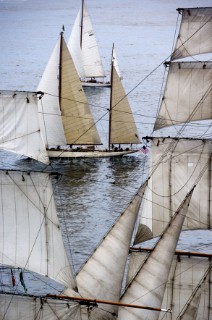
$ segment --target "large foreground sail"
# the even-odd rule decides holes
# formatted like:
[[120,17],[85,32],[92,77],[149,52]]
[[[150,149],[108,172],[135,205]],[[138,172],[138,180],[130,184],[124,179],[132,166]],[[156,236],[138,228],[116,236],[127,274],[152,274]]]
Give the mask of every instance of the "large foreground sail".
[[[206,140],[159,138],[151,138],[152,149],[151,156],[151,169],[153,172],[149,181],[145,198],[141,221],[141,224],[147,226],[154,236],[160,235],[166,225],[178,207],[187,192],[196,182],[201,172],[203,173],[201,178],[196,187],[189,207],[187,216],[183,224],[183,229],[210,229],[212,225],[211,206],[210,202],[211,196],[211,162],[212,142]],[[171,152],[169,146],[174,143],[175,147]]]
[[22,295],[10,294],[6,294],[0,293],[0,318],[6,320],[16,320],[20,319],[31,320],[35,319],[44,320],[59,320],[57,319],[66,320],[80,320],[80,305],[76,302],[72,302],[65,300],[58,300],[47,297],[39,297]]
[[50,179],[49,174],[35,172],[33,173],[27,173],[7,171],[8,172],[0,171],[0,187],[1,191],[0,196],[1,207],[0,214],[1,218],[0,231],[0,263],[3,264],[26,269],[33,271],[51,278],[69,288],[74,292],[76,285],[75,281],[66,253],[63,242],[54,201],[53,191]]
[[[191,190],[181,204],[157,243],[152,251],[136,274],[132,282],[127,287],[120,302],[131,303],[135,301],[139,304],[147,306],[153,306],[157,308],[161,308],[166,284],[179,237],[182,228],[183,222],[186,216],[193,190]],[[158,312],[139,309],[119,308],[118,319],[136,320],[144,318],[153,320],[157,320],[160,312]]]

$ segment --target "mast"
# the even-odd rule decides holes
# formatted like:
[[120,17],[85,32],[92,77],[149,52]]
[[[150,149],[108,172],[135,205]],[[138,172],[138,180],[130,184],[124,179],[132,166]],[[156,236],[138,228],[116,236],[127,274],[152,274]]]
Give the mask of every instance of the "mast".
[[114,65],[113,58],[114,42],[112,48],[111,66],[111,77],[110,81],[111,85],[110,97],[110,101],[109,118],[109,130],[108,147],[108,148],[110,152],[111,136],[111,129],[112,113],[112,102],[113,80],[113,73]]
[[63,32],[61,32],[60,35],[60,43],[59,58],[59,104],[61,107],[61,103],[62,95],[61,96],[62,88],[61,84],[62,82],[62,44]]
[[81,18],[80,31],[80,47],[82,50],[82,45],[83,31],[83,21],[84,7],[84,0],[82,0],[81,14]]

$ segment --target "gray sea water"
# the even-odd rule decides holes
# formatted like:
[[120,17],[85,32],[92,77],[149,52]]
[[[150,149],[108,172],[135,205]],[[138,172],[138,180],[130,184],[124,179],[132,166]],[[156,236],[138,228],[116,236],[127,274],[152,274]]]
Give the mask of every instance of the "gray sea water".
[[[151,135],[160,96],[164,67],[160,64],[168,58],[171,52],[176,26],[177,14],[176,7],[187,7],[211,6],[211,0],[96,0],[87,0],[86,3],[91,17],[103,60],[105,71],[109,78],[112,43],[115,43],[117,56],[125,88],[135,117],[140,137]],[[62,224],[64,240],[68,252],[76,271],[98,243],[125,207],[147,175],[148,155],[138,154],[120,159],[93,159],[65,161],[59,160],[52,163],[51,169],[63,173],[64,177],[57,183],[53,181],[60,220]],[[65,26],[65,37],[67,41],[80,5],[80,0],[0,0],[0,36],[1,40],[0,61],[0,90],[26,90],[35,91],[63,25]],[[211,252],[212,247],[211,231],[186,231],[180,236],[179,247],[186,250]],[[109,88],[87,88],[86,93],[96,118],[100,117],[109,104]],[[11,169],[44,169],[33,161],[28,162],[14,155],[0,152],[0,167]],[[105,124],[101,122],[97,124],[105,142]]]

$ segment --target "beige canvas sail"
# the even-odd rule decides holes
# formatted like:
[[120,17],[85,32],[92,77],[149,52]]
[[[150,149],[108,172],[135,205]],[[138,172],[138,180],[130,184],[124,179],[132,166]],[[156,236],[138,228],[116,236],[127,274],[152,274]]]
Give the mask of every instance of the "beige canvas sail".
[[[211,208],[211,159],[212,145],[211,141],[185,139],[157,138],[152,138],[151,166],[152,170],[156,169],[151,176],[151,178],[148,182],[147,192],[145,196],[144,206],[142,211],[141,224],[146,225],[155,237],[161,233],[165,226],[173,215],[187,192],[196,181],[200,173],[204,170],[204,172],[194,191],[194,196],[192,197],[187,216],[183,224],[183,229],[206,229],[211,228],[212,223]],[[171,151],[167,151],[173,142],[176,143],[176,147]],[[161,156],[164,159],[161,161]]]
[[80,82],[74,65],[68,49],[63,37],[61,39],[62,43],[61,58],[61,93],[60,104],[62,115],[62,120],[67,144],[99,144],[101,143],[90,109],[83,90],[82,86]]
[[182,14],[181,24],[178,37],[176,43],[174,51],[172,55],[172,60],[174,60],[186,57],[207,53],[212,53],[212,8],[207,7],[205,8],[186,8],[177,10]]
[[158,113],[154,128],[156,130],[169,126],[187,123],[193,121],[212,119],[212,62],[181,62],[177,63],[169,63],[169,71],[166,86],[159,113]]
[[64,246],[54,200],[52,187],[49,174],[35,172],[30,174],[20,172],[0,171],[0,190],[1,213],[0,236],[0,263],[3,264],[26,269],[33,271],[51,278],[67,287],[69,287],[73,294],[76,287],[75,279],[72,272]]
[[112,73],[111,96],[111,118],[110,141],[111,144],[129,144],[133,143],[138,144],[140,142],[137,129],[135,123],[133,115],[129,103],[119,76],[116,70],[115,65],[112,69]]

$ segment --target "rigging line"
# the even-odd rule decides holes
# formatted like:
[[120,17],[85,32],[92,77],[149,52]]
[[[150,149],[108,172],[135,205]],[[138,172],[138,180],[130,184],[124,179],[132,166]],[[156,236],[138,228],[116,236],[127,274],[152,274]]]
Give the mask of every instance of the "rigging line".
[[17,139],[18,139],[28,136],[32,135],[38,132],[40,132],[40,129],[37,130],[29,133],[28,133],[24,135],[23,135],[13,138],[6,140],[0,142],[3,143],[4,143],[16,140]]
[[[114,110],[115,112],[127,114],[144,117],[145,118],[150,118],[154,120],[158,117],[154,116],[150,116],[134,112],[130,112],[119,110]],[[176,120],[177,119],[172,119],[170,115],[169,118],[162,118],[165,120],[169,120],[174,123],[174,125],[182,126],[183,125],[182,121]],[[210,125],[206,124],[198,123],[194,123],[190,124],[188,122],[187,126],[189,126],[208,127]],[[113,120],[113,122],[130,123],[140,123],[140,121],[129,121]],[[60,117],[61,117],[61,115],[54,113],[46,113],[38,112],[38,113],[46,115],[54,115]],[[92,120],[92,118],[89,118],[81,116],[75,116],[76,119],[79,119]],[[62,117],[69,118],[73,118],[72,116],[66,115]],[[153,122],[149,122],[149,123],[142,122],[142,124],[153,124]],[[102,119],[102,121],[109,122],[109,120],[107,119]],[[193,120],[193,122],[197,122],[199,120]],[[211,120],[209,119],[203,119],[206,120]],[[98,118],[97,121],[99,120]],[[152,132],[153,134],[153,131]]]
[[[69,234],[66,221],[64,214],[64,211],[62,210],[63,219],[63,223],[65,226],[65,231],[67,232],[65,232],[67,240],[68,240],[68,247],[70,255],[71,261],[73,268],[74,269],[74,261],[72,253],[72,249],[71,247]],[[61,196],[59,192],[57,193],[59,193],[60,203],[62,203],[61,198]],[[56,184],[55,190],[57,187],[58,182],[59,184],[59,180]],[[76,270],[73,270],[74,272],[74,274],[76,274]]]
[[[126,114],[130,114],[136,116],[140,116],[142,117],[155,119],[158,117],[156,116],[151,116],[135,112],[131,112],[120,110],[115,110],[113,111]],[[39,111],[37,112],[46,115],[54,115],[60,117],[61,115],[57,113],[49,113],[42,111],[43,112]],[[169,120],[174,121],[177,123],[181,124],[183,122],[173,119],[172,120],[170,116],[169,119],[164,118],[165,120]],[[84,116],[79,116],[75,118],[79,118],[86,119],[90,120],[92,118],[82,117]],[[75,101],[77,100],[72,100],[68,98],[61,98],[67,100]],[[69,117],[71,118],[72,116],[67,115],[64,117],[69,118]],[[57,97],[60,97],[55,95],[49,94],[49,95]],[[108,122],[108,120],[106,119],[101,119],[103,120]],[[107,107],[103,108],[106,109],[108,112],[108,108]],[[96,106],[96,107],[101,108],[100,106]],[[93,104],[89,104],[87,105],[91,105]],[[83,102],[80,103],[84,104]],[[193,124],[196,125],[198,124]],[[48,94],[47,92],[46,94]],[[97,120],[98,122],[98,119]]]
[[46,302],[49,307],[54,315],[55,315],[58,320],[60,320],[59,316],[57,315],[56,310],[54,310],[48,301],[48,299]]

